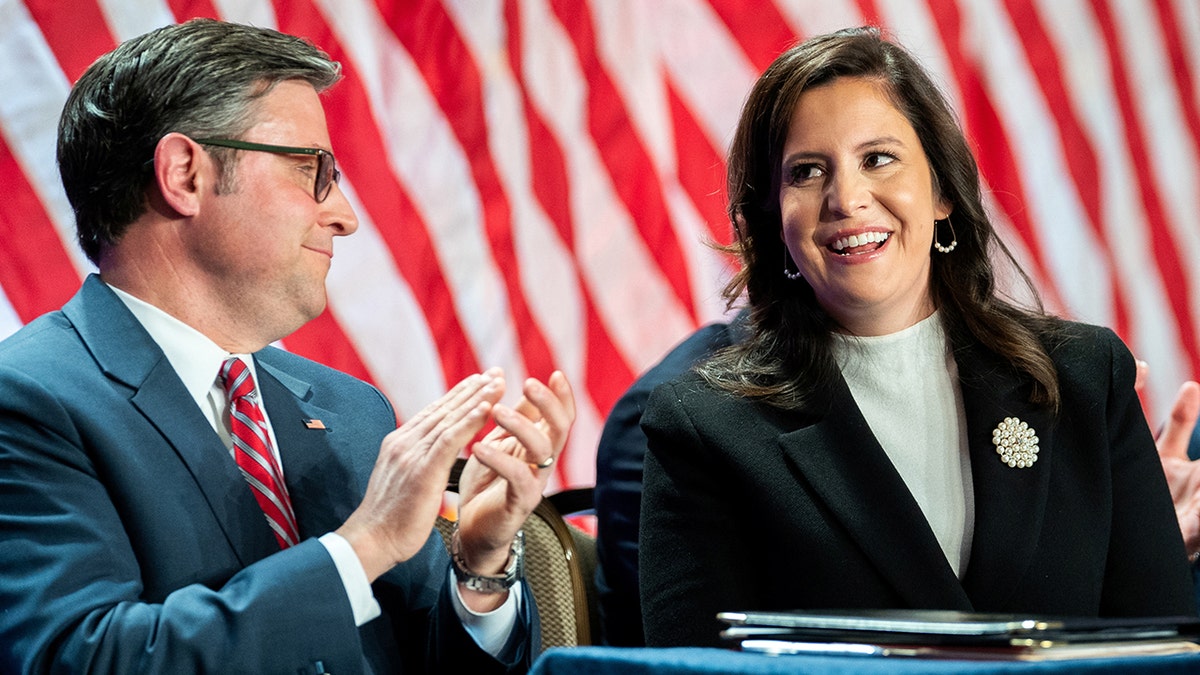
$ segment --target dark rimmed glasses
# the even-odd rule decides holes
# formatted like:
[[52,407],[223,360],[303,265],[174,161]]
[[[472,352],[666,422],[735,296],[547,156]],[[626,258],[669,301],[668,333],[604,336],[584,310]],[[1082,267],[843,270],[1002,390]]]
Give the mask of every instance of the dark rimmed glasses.
[[208,139],[194,139],[197,143],[240,150],[257,151],[278,154],[284,154],[316,156],[318,160],[317,172],[314,184],[313,196],[317,203],[323,202],[328,196],[334,183],[340,182],[341,173],[336,167],[336,161],[334,155],[325,149],[273,145],[230,139],[212,138]]

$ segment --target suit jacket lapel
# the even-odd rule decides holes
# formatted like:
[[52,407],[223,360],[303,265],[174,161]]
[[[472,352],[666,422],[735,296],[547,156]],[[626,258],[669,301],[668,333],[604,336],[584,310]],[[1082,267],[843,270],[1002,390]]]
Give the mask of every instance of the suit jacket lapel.
[[[1028,403],[1030,388],[1028,377],[1018,375],[1009,365],[974,343],[956,352],[968,432],[975,500],[975,522],[971,554],[963,583],[974,603],[981,608],[1001,607],[1024,576],[1040,537],[1053,459],[1052,451],[1056,431],[1053,417],[1048,411]],[[992,441],[993,430],[1007,417],[1015,417],[1027,423],[1038,436],[1040,449],[1037,461],[1029,468],[1011,467],[1001,461]]]
[[831,389],[830,409],[811,425],[780,436],[780,443],[786,457],[790,459],[880,572],[913,607],[953,608],[970,611],[971,603],[945,557],[920,508],[868,426],[843,379],[839,376]]
[[311,403],[312,389],[310,384],[256,357],[263,398],[280,451],[285,478],[302,537],[317,536],[336,529],[356,506],[365,487],[338,457],[333,446],[343,421],[336,413]]
[[[62,310],[71,322],[105,374],[131,389],[130,401],[158,431],[187,467],[214,516],[221,526],[232,549],[243,564],[248,564],[279,550],[258,506],[226,449],[202,413],[195,405],[163,353],[124,305],[94,274],[86,280],[81,290]],[[135,453],[142,449],[131,447],[130,452]]]

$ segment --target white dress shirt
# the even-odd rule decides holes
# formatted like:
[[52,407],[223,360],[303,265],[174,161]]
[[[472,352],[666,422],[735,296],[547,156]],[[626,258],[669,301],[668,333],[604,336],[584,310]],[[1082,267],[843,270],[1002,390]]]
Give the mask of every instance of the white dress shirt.
[[[227,395],[219,377],[221,366],[231,356],[237,357],[247,365],[257,384],[259,380],[254,360],[250,354],[230,354],[200,332],[158,308],[110,285],[113,290],[158,345],[208,421],[233,457]],[[516,585],[511,589],[505,602],[498,609],[485,613],[473,612],[463,603],[452,573],[448,569],[449,581],[456,590],[451,595],[456,612],[468,632],[483,649],[494,656],[499,654],[515,626],[521,599],[521,585]],[[356,624],[360,626],[379,616],[381,611],[360,561],[348,541],[333,531],[318,538],[329,553],[344,584]],[[261,406],[275,458],[284,475],[287,471],[279,455],[278,446],[264,402]]]

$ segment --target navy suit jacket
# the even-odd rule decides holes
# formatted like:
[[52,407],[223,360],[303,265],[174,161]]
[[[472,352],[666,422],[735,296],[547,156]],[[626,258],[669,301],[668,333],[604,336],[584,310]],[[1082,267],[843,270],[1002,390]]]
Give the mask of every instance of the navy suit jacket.
[[[828,383],[823,400],[802,410],[784,411],[716,390],[691,373],[655,389],[641,421],[649,439],[641,519],[640,577],[647,644],[654,646],[717,643],[719,610],[917,608],[1094,616],[1194,615],[1195,609],[1182,540],[1154,443],[1134,390],[1134,360],[1109,329],[1068,324],[1069,339],[1050,351],[1060,379],[1062,405],[1058,415],[1029,402],[1030,380],[977,344],[956,345],[973,481],[974,528],[971,552],[962,579],[955,575],[917,503],[867,425],[843,378]],[[992,443],[992,430],[1010,415],[1028,423],[1040,438],[1038,460],[1031,468],[1015,468],[1001,462]]]
[[[379,390],[346,375],[278,349],[267,348],[254,355],[265,404],[275,432],[302,539],[300,544],[281,552],[236,465],[159,348],[114,293],[93,276],[63,309],[36,319],[0,345],[0,672],[178,673],[193,672],[302,673],[422,672],[507,672],[505,667],[480,650],[462,627],[450,603],[447,555],[439,537],[432,533],[421,553],[385,574],[373,586],[384,615],[356,629],[343,584],[326,549],[313,538],[337,528],[361,501],[382,437],[395,427],[394,411]],[[538,634],[531,592],[525,591],[525,610],[506,652],[513,657],[508,672],[526,669]],[[309,419],[320,419],[325,429],[308,428]]]

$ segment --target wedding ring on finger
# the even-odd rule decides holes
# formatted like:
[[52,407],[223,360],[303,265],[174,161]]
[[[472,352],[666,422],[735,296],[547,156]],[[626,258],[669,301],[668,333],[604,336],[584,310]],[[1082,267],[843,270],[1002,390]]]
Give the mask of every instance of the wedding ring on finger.
[[528,464],[533,468],[540,469],[546,469],[551,467],[554,463],[556,458],[552,455],[547,458],[541,462]]

